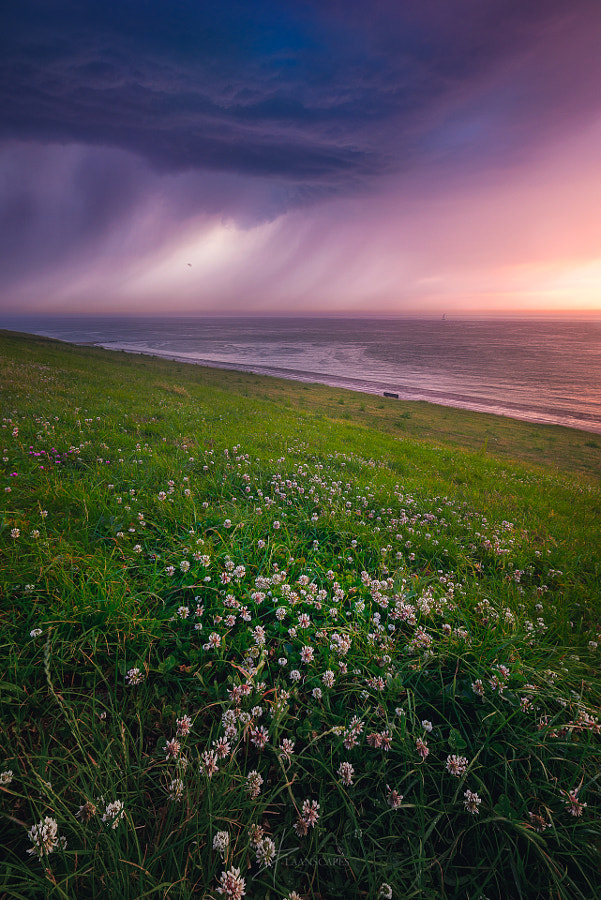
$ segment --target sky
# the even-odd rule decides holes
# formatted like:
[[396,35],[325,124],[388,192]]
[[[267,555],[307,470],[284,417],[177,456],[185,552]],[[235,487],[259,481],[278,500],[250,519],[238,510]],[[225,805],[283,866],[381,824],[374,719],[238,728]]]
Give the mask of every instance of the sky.
[[0,314],[387,315],[601,313],[601,3],[597,0],[245,0],[119,0],[4,0],[0,33]]

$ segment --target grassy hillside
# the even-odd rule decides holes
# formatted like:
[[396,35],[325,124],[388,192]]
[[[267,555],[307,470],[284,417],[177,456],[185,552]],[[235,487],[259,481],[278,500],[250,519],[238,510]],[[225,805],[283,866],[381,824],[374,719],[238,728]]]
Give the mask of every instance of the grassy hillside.
[[0,844],[7,850],[0,868],[0,895],[12,898],[272,897],[587,898],[601,892],[599,619],[601,571],[601,439],[596,435],[421,404],[82,347],[0,332],[3,509],[0,515],[1,662]]

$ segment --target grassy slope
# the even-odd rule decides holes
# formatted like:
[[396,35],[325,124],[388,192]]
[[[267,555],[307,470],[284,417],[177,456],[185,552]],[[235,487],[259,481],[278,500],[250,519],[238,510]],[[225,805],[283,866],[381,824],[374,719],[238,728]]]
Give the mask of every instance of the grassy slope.
[[[195,896],[218,885],[219,857],[210,846],[216,828],[232,832],[228,863],[239,867],[256,896],[282,897],[294,887],[307,896],[334,896],[351,880],[358,896],[376,896],[382,881],[393,885],[398,896],[471,897],[522,896],[587,897],[599,885],[595,817],[599,757],[595,727],[581,716],[598,705],[601,692],[589,640],[595,637],[599,611],[601,453],[595,435],[337,390],[4,334],[0,340],[6,495],[0,540],[4,549],[5,678],[3,682],[5,758],[16,779],[5,788],[6,844],[12,849],[3,884],[8,896],[97,896],[163,896]],[[229,650],[213,662],[185,623],[172,624],[178,607],[198,597],[216,615],[226,592],[204,586],[199,572],[179,568],[192,552],[191,529],[211,557],[212,577],[227,571],[227,555],[249,570],[234,590],[247,600],[256,576],[287,567],[291,584],[306,572],[317,588],[332,592],[325,571],[331,568],[345,593],[337,614],[352,617],[355,645],[349,655],[349,677],[317,707],[309,690],[282,680],[274,661],[265,665],[264,707],[271,709],[271,757],[268,765],[244,732],[231,758],[229,782],[216,784],[197,772],[203,748],[221,733],[212,709],[227,707],[225,690],[252,649],[242,631],[224,634]],[[370,621],[347,602],[361,597],[371,615],[380,605],[359,574],[395,581],[383,592],[415,602],[430,591],[441,611],[418,608],[416,622],[403,625],[403,640],[368,639]],[[277,774],[276,734],[294,736],[299,763],[288,777],[320,799],[323,821],[292,854],[290,788]],[[345,708],[361,716],[366,730],[387,724],[399,745],[387,757],[366,748],[345,750],[311,735],[347,725]],[[195,735],[187,751],[195,772],[182,803],[168,802],[169,777],[183,774],[182,760],[165,761],[162,748],[184,711],[194,717]],[[127,807],[127,825],[86,833],[73,810],[117,786]],[[69,849],[45,857],[47,871],[26,856],[25,829],[50,814],[69,835]],[[253,814],[298,862],[259,871],[246,836]],[[461,812],[463,792],[443,768],[451,749],[470,757],[471,782],[483,798],[481,814]],[[298,647],[264,611],[267,603],[248,626],[264,623],[270,654],[285,652],[301,667]],[[476,676],[489,679],[507,661],[514,680],[501,697],[489,688],[483,702],[469,688]],[[396,776],[407,797],[395,820],[371,798]],[[293,717],[274,724],[272,700],[286,683],[292,690]],[[586,784],[586,815],[566,817],[564,793]],[[250,802],[243,782],[252,766],[265,775],[264,801]],[[429,763],[415,756],[422,716],[434,722]],[[340,790],[339,765],[345,759],[366,770],[353,790]],[[303,637],[313,642],[322,672],[339,664],[318,632]],[[433,655],[411,644],[420,625],[436,638]],[[125,673],[136,663],[146,677],[136,694],[124,686]],[[273,494],[274,474],[307,484],[307,495],[282,486]],[[469,632],[445,643],[444,619]],[[536,719],[517,713],[523,695],[535,703]],[[274,506],[256,514],[258,485]],[[533,830],[530,811],[550,824],[544,835]],[[247,471],[255,501],[246,500],[240,472]],[[475,857],[494,875],[469,874]],[[43,786],[60,759],[70,762],[52,778],[53,788]],[[319,504],[307,503],[309,484],[318,485]],[[398,525],[400,507],[419,521]],[[157,828],[142,825],[145,810],[152,810]],[[319,863],[335,848],[338,867]],[[26,638],[33,626],[43,628],[40,642]],[[546,630],[527,631],[542,613]],[[45,468],[28,446],[48,453]],[[387,683],[382,693],[371,682],[381,674]],[[156,499],[174,481],[174,497]],[[402,848],[392,871],[385,859]],[[140,509],[148,522],[141,530],[135,517]],[[316,625],[324,617],[308,603]],[[102,746],[119,748],[113,761]]]

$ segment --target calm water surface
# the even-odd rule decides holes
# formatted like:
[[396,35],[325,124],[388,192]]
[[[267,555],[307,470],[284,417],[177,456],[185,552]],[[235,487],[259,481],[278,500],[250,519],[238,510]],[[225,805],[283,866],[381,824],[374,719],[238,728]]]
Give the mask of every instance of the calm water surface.
[[109,349],[120,349],[349,388],[372,393],[395,392],[399,397],[501,414],[536,422],[561,424],[601,433],[601,320],[420,319],[212,318],[123,318],[39,317],[0,317],[0,327],[41,334],[73,342],[90,342]]

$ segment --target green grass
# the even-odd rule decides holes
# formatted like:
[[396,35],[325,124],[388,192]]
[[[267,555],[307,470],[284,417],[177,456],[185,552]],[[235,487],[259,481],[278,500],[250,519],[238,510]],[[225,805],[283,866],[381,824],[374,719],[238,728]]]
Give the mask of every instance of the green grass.
[[601,459],[598,439],[591,434],[455,410],[65,344],[0,332],[3,509],[0,513],[1,616],[0,896],[8,898],[235,898],[235,878],[243,879],[247,898],[362,898],[481,898],[593,898],[601,892],[599,615],[601,574]]

